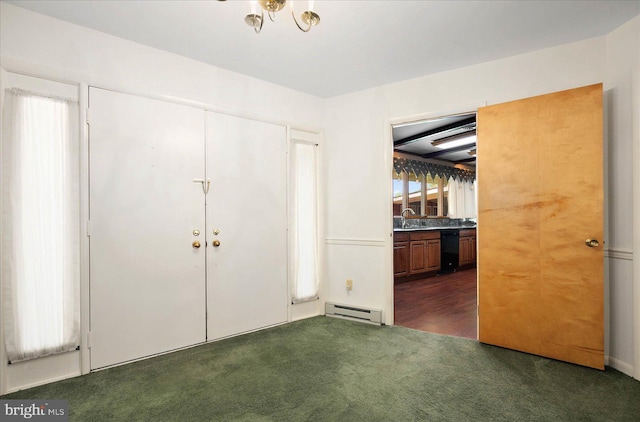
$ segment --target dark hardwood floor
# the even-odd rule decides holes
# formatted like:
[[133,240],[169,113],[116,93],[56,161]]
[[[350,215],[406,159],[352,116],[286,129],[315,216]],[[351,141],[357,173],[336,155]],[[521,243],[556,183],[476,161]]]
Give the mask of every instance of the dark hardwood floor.
[[394,293],[395,324],[406,327],[434,333],[477,339],[476,282],[476,269],[474,268],[453,273],[419,280],[396,284],[394,288]]

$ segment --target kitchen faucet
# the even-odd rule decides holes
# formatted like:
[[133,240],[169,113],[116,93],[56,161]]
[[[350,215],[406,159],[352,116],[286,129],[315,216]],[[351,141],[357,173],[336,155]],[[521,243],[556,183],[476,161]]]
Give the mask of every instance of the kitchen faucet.
[[415,215],[415,211],[413,209],[409,208],[406,208],[402,210],[401,215],[401,219],[402,225],[401,223],[402,228],[406,228],[406,219],[405,212],[409,211],[412,215]]

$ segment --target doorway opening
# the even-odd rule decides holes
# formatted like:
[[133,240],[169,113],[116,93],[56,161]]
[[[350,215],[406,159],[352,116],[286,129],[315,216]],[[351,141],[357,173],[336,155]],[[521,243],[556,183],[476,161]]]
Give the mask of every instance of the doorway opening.
[[476,164],[476,112],[465,113],[393,125],[393,186],[394,304],[395,324],[428,332],[477,339],[476,204],[475,168]]

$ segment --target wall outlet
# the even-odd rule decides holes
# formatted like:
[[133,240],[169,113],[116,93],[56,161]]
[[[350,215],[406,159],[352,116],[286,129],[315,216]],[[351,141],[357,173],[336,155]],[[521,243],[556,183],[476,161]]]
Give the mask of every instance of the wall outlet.
[[348,290],[352,290],[353,288],[353,280],[351,279],[347,279],[346,282],[346,289]]

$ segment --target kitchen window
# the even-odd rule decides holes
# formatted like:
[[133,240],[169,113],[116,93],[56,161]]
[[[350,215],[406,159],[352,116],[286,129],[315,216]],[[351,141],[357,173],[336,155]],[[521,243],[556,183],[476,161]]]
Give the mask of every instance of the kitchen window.
[[393,183],[393,216],[401,216],[402,210],[409,208],[413,210],[416,216],[426,216],[430,217],[443,216],[447,216],[447,180],[438,176],[434,178],[429,174],[416,176],[415,174],[402,171],[400,174],[394,174]]

